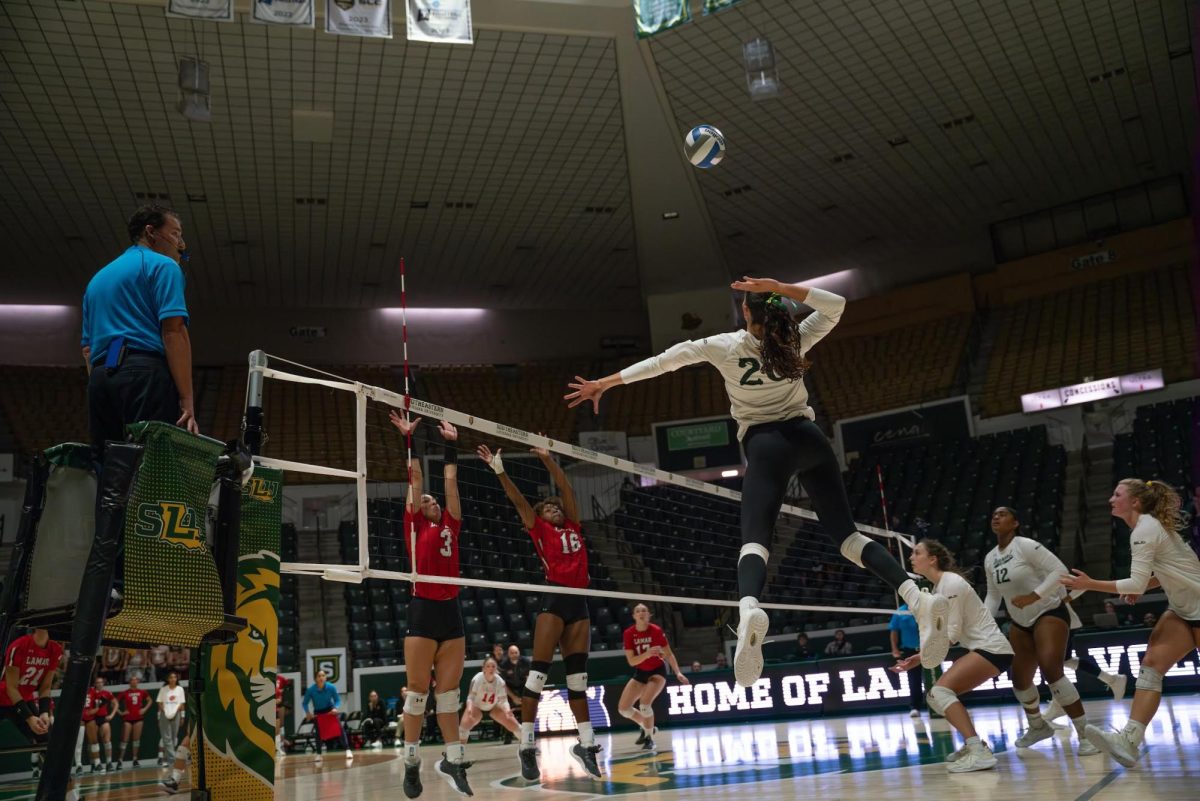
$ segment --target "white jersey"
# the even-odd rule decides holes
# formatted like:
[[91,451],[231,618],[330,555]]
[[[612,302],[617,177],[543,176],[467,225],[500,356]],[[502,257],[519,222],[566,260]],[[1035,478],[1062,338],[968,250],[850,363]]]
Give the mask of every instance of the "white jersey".
[[957,573],[945,572],[933,591],[942,595],[948,600],[950,607],[947,624],[947,633],[951,642],[969,650],[981,650],[996,654],[1013,654],[1013,649],[978,595],[968,582]]
[[156,701],[162,704],[162,713],[169,719],[174,719],[185,703],[185,689],[178,685],[173,689],[165,684],[158,691]]
[[1168,599],[1168,608],[1185,620],[1200,621],[1200,559],[1178,534],[1168,532],[1155,517],[1141,514],[1130,535],[1131,557],[1131,577],[1116,581],[1117,593],[1139,595],[1145,592],[1151,575],[1157,578]]
[[480,672],[473,677],[469,690],[468,697],[474,705],[483,711],[489,711],[495,706],[507,709],[509,705],[504,682],[498,671],[491,682],[486,681],[484,673]]
[[[679,343],[658,355],[629,366],[619,373],[623,381],[629,383],[652,378],[688,365],[704,362],[712,364],[721,372],[731,404],[730,414],[738,423],[738,439],[742,439],[748,427],[755,424],[804,417],[815,420],[815,413],[808,404],[808,395],[803,380],[774,379],[763,369],[760,342],[746,329],[717,335],[703,339]],[[801,354],[805,353],[832,330],[840,319],[846,299],[827,291],[811,288],[804,303],[816,311],[797,325],[801,338]]]
[[[1046,548],[1034,540],[1016,535],[1005,549],[995,546],[985,557],[984,564],[987,581],[987,592],[985,603],[990,614],[994,617],[998,612],[1001,599],[1005,602],[1009,616],[1017,625],[1031,628],[1038,617],[1062,604],[1066,595],[1066,588],[1059,583],[1060,578],[1070,573],[1064,564]],[[1031,593],[1035,592],[1040,596],[1039,600],[1023,608],[1017,608],[1013,603],[1013,598]]]

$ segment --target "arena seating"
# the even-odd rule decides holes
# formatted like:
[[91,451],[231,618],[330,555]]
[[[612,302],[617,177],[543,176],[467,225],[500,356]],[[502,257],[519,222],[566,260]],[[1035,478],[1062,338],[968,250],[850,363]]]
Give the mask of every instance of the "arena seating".
[[1105,377],[1161,367],[1168,383],[1195,378],[1196,324],[1187,264],[1179,264],[1152,271],[1132,273],[999,307],[993,312],[996,337],[980,399],[983,417],[1019,412],[1021,394],[1083,381],[1086,376]]
[[[725,393],[722,376],[716,369],[708,365],[697,365],[681,369],[649,381],[637,382],[605,395],[601,408],[602,427],[609,430],[625,431],[631,437],[651,434],[652,423],[729,415],[729,402]],[[627,359],[610,370],[602,370],[604,375],[634,363],[638,359]]]
[[896,329],[877,335],[851,337],[839,336],[837,329],[809,353],[813,366],[811,374],[825,413],[831,421],[943,398],[953,394],[963,377],[967,345],[973,319],[971,315],[959,314]]
[[[1183,496],[1185,510],[1192,508],[1195,502],[1189,497],[1192,486],[1192,458],[1191,433],[1200,413],[1200,398],[1187,398],[1174,401],[1142,406],[1137,409],[1132,433],[1116,436],[1113,453],[1113,484],[1125,478],[1136,477],[1145,480],[1161,480],[1174,486]],[[1130,563],[1129,528],[1120,519],[1112,518],[1113,538],[1113,576],[1128,576]]]

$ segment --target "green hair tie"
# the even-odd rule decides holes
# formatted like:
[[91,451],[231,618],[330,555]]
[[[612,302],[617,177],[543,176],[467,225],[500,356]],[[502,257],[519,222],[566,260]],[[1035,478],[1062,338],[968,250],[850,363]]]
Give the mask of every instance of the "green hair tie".
[[777,308],[786,308],[783,297],[777,293],[771,293],[765,302],[765,305]]

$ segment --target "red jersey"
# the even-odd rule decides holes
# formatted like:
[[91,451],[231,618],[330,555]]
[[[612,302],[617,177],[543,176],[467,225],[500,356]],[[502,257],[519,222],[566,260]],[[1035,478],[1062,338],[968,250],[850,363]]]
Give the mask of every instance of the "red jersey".
[[[411,558],[411,530],[416,527],[416,569],[420,574],[460,578],[459,537],[461,522],[444,510],[441,521],[435,524],[422,515],[415,515],[406,511],[404,518],[404,536],[405,544]],[[450,600],[458,597],[460,589],[458,585],[417,582],[413,592],[415,597],[431,600]]]
[[[623,636],[625,649],[633,651],[635,656],[646,652],[653,646],[667,647],[668,643],[663,631],[659,626],[650,623],[646,631],[639,632],[635,624],[626,629]],[[649,657],[637,665],[636,669],[646,671],[656,670],[665,663],[658,657]]]
[[119,700],[125,711],[123,720],[129,723],[140,722],[143,718],[143,709],[149,697],[149,693],[141,688],[135,689],[130,688],[120,693]]
[[88,689],[85,706],[83,712],[83,721],[89,721],[107,717],[111,710],[111,706],[115,701],[114,695],[106,689],[98,690],[93,686]]
[[275,698],[277,704],[282,704],[284,701],[284,694],[286,690],[292,683],[281,675],[277,675],[275,686]]
[[538,516],[529,532],[544,566],[547,580],[551,583],[574,588],[587,588],[590,583],[587,552],[580,525],[566,518],[562,527],[554,526]]
[[[8,648],[5,659],[6,673],[8,667],[15,667],[19,672],[18,691],[23,700],[33,702],[38,701],[38,690],[47,674],[56,671],[63,654],[63,646],[50,639],[44,648],[38,646],[31,633],[15,639]],[[0,675],[0,707],[11,707],[13,703],[9,696],[5,675]]]

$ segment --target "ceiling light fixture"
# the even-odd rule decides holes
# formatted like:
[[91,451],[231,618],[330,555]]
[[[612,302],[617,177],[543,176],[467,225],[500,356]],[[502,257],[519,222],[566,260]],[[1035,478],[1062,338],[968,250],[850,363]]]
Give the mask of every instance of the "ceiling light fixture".
[[669,212],[665,212],[661,215],[663,220],[671,220],[678,219],[680,216],[678,212],[673,211]]
[[[488,310],[481,308],[461,308],[457,307],[443,308],[419,307],[407,309],[407,317],[416,319],[439,320],[437,319],[458,320],[479,319],[486,315]],[[379,310],[387,317],[400,317],[405,312],[399,307],[387,307]]]

